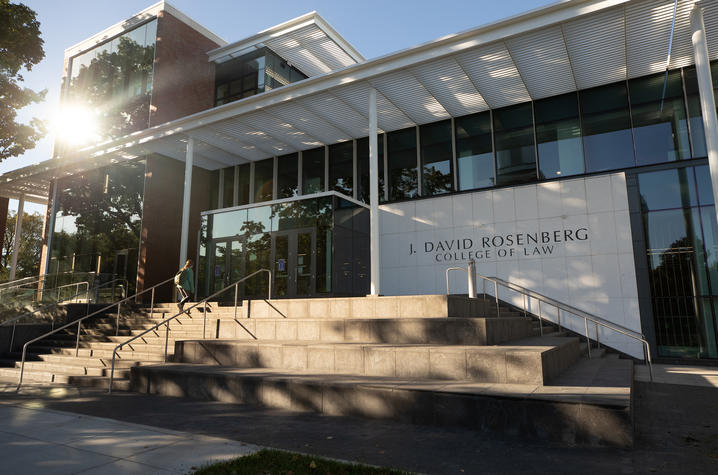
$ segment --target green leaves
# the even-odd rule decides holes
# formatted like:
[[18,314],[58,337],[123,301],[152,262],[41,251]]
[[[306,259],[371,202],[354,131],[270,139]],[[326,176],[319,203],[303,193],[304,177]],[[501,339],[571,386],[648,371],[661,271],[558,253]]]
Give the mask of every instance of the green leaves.
[[0,161],[9,157],[22,155],[25,151],[32,148],[46,133],[46,127],[43,121],[33,117],[29,124],[20,124],[16,120],[18,110],[32,103],[36,103],[44,100],[46,91],[36,92],[20,86],[23,78],[20,72],[23,68],[29,70],[44,58],[43,41],[40,37],[40,24],[37,20],[35,12],[25,5],[9,3],[9,0],[0,0]]

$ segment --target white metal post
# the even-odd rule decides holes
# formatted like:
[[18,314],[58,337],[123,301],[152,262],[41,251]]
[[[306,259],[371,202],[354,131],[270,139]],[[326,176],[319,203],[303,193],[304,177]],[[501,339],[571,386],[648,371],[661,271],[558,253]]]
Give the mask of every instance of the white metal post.
[[20,242],[22,235],[22,224],[24,212],[24,195],[21,195],[18,206],[18,210],[16,216],[15,230],[12,256],[10,274],[9,278],[11,281],[15,279],[17,262],[19,250]]
[[190,205],[192,175],[194,148],[194,139],[190,137],[187,142],[185,168],[184,189],[181,228],[181,237],[179,261],[179,267],[183,266],[187,258]]
[[378,169],[378,148],[377,125],[376,90],[372,87],[369,92],[369,147],[370,169],[370,249],[371,283],[371,295],[376,296],[380,295],[380,247],[379,210],[378,206],[379,202],[378,185],[379,176]]
[[690,16],[692,39],[699,90],[699,95],[703,120],[708,157],[714,200],[718,204],[718,121],[716,115],[716,105],[714,97],[708,51],[702,8],[699,3],[693,6]]

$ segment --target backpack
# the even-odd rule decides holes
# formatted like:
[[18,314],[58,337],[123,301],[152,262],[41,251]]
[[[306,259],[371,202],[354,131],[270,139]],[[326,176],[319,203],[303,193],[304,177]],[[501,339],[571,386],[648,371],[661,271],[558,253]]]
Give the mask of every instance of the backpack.
[[174,284],[178,286],[182,285],[181,284],[181,280],[184,273],[184,270],[181,270],[177,272],[177,273],[174,277]]

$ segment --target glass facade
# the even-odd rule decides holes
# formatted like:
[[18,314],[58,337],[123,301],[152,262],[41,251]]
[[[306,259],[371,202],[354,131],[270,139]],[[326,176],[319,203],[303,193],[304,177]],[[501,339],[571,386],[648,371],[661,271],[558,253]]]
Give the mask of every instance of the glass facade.
[[215,106],[221,105],[277,88],[308,77],[267,48],[263,48],[247,55],[221,63],[216,65],[215,82]]
[[81,272],[96,273],[102,282],[118,278],[127,279],[130,293],[135,289],[142,215],[145,167],[145,161],[135,161],[98,169],[58,180],[55,222],[51,243],[49,275],[55,275],[67,272]]
[[496,159],[496,180],[498,185],[513,184],[535,181],[537,177],[536,170],[536,155],[531,104],[527,103],[495,110],[493,114],[494,139]]
[[[359,177],[358,184],[357,198],[365,203],[369,203],[370,187],[369,139],[367,138],[357,139],[357,172]],[[385,160],[384,159],[384,148],[385,134],[379,134],[377,138],[378,158],[378,172],[379,178],[378,183],[380,203],[384,201],[385,188],[384,171]]]
[[411,128],[389,133],[387,136],[387,160],[389,195],[389,199],[393,201],[415,197],[418,193],[416,128]]
[[82,110],[84,114],[89,114],[96,124],[95,129],[101,140],[117,137],[148,127],[153,79],[153,69],[157,24],[158,20],[154,19],[76,56],[70,59],[67,83],[63,101],[63,106]]
[[298,153],[297,153],[287,155],[278,157],[277,162],[277,199],[286,198],[297,196],[299,192],[298,185]]
[[255,162],[254,179],[254,197],[253,202],[269,201],[273,199],[274,173],[274,159],[272,158],[267,159]]
[[495,186],[492,128],[491,123],[491,113],[487,111],[455,119],[455,129],[456,151],[458,174],[458,183],[460,191]]
[[337,191],[349,196],[353,196],[354,156],[354,145],[353,141],[349,141],[329,146],[329,188]]
[[543,179],[581,174],[585,172],[578,103],[576,93],[563,95],[537,101],[534,104],[534,109],[539,167],[539,177]]
[[324,147],[309,150],[302,152],[302,194],[310,194],[325,191],[325,151]]
[[[210,295],[244,276],[263,268],[271,269],[273,273],[273,297],[295,297],[357,295],[365,295],[368,290],[368,211],[333,196],[316,198],[297,199],[275,204],[209,214],[202,217],[199,264],[199,291],[204,296]],[[263,297],[267,295],[267,274],[261,274],[242,285],[242,297]]]
[[422,171],[422,196],[428,196],[446,193],[454,190],[453,177],[453,161],[452,128],[450,119],[444,121],[420,126],[420,143]]
[[698,166],[642,173],[638,175],[643,220],[645,233],[652,307],[659,357],[718,358],[718,349],[716,328],[718,307],[718,230],[708,166]]

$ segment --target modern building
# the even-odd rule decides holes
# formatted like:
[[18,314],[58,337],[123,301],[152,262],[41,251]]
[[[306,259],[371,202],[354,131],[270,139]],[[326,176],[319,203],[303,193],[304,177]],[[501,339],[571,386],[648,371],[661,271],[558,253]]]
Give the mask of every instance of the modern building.
[[[262,267],[273,269],[273,297],[428,294],[446,293],[445,269],[475,260],[480,275],[497,276],[645,334],[657,356],[665,358],[718,359],[718,231],[715,202],[718,179],[718,134],[715,93],[718,88],[718,0],[574,0],[556,4],[368,61],[316,13],[310,13],[229,44],[163,1],[66,50],[62,101],[71,127],[57,142],[52,159],[0,176],[0,197],[48,203],[41,274],[88,271],[128,278],[140,290],[168,278],[188,256],[198,261],[197,292],[205,296]],[[640,355],[641,347],[612,334],[601,341],[629,354]],[[263,295],[261,276],[243,287],[244,297]],[[450,283],[452,293],[467,293],[467,283],[455,273]],[[543,316],[558,318],[546,308]]]

